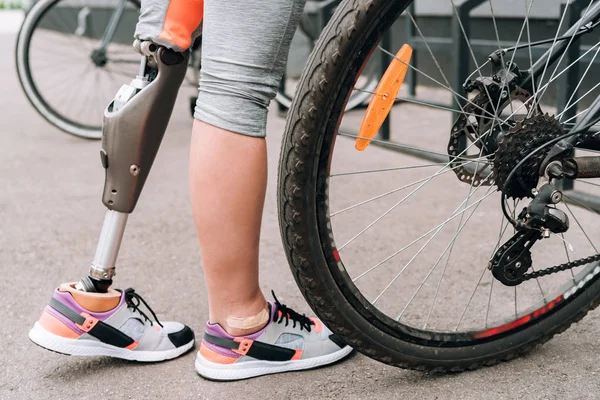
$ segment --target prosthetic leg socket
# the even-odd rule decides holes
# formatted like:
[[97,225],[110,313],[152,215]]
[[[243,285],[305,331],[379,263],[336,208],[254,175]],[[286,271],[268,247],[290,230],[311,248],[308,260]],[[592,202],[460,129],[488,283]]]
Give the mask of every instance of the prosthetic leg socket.
[[89,276],[78,283],[77,288],[84,291],[105,292],[112,283],[112,279],[115,274],[115,264],[129,213],[134,210],[149,173],[170,119],[179,88],[187,70],[188,53],[178,53],[150,42],[142,42],[138,47],[143,56],[139,75],[128,84],[122,86],[104,113],[101,157],[102,164],[106,171],[102,202],[108,207],[94,259],[90,267]]

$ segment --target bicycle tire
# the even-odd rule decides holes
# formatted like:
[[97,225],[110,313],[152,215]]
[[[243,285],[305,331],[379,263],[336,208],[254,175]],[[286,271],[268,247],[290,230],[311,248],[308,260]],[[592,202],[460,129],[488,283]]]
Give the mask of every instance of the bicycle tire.
[[[40,0],[29,11],[22,24],[18,34],[15,50],[15,59],[18,79],[29,102],[44,119],[62,131],[80,138],[96,140],[101,139],[102,135],[102,130],[101,126],[92,126],[79,123],[70,119],[54,109],[44,98],[40,92],[32,75],[30,67],[29,52],[31,43],[31,39],[40,21],[48,11],[52,9],[60,0]],[[126,0],[139,10],[141,3],[137,0]],[[75,89],[78,86],[72,85]]]
[[423,371],[438,372],[455,372],[487,366],[519,356],[544,343],[582,318],[600,303],[600,266],[589,266],[567,297],[547,308],[545,312],[496,335],[463,343],[450,343],[421,341],[382,322],[377,312],[356,297],[341,277],[344,271],[327,239],[333,232],[323,221],[323,215],[327,215],[327,187],[317,186],[328,174],[327,167],[341,113],[360,66],[367,56],[366,50],[375,45],[383,34],[410,4],[413,0],[346,0],[339,8],[317,44],[303,73],[295,100],[288,114],[279,163],[278,184],[278,211],[281,234],[287,258],[294,277],[306,301],[329,328],[355,349],[374,359],[390,365]]
[[[375,90],[379,81],[378,76],[373,74],[366,75],[366,81],[361,91],[356,92],[351,95],[346,105],[346,111],[352,110],[366,103],[371,97],[371,92]],[[288,94],[281,90],[278,90],[276,94],[275,100],[280,107],[280,110],[288,110],[292,104],[293,96]],[[307,37],[309,41],[314,45],[316,38],[312,37],[302,25],[303,24],[302,19],[297,30]]]

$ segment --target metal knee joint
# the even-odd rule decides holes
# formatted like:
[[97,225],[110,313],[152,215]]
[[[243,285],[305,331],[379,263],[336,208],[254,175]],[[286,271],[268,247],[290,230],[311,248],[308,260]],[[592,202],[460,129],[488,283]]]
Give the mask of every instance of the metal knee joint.
[[178,53],[150,42],[142,42],[139,48],[147,63],[142,63],[140,74],[129,84],[123,85],[104,113],[101,158],[106,174],[103,202],[109,209],[130,214],[134,209],[158,150],[170,118],[179,89],[187,69],[188,53]]

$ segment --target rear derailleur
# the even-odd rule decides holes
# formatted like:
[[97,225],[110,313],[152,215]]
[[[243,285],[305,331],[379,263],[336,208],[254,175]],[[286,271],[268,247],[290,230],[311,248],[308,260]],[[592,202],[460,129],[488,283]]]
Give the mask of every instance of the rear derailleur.
[[569,227],[569,220],[567,214],[553,206],[562,200],[562,193],[554,188],[551,184],[545,183],[540,188],[536,196],[528,206],[524,208],[518,216],[515,226],[516,234],[496,251],[489,263],[489,268],[496,279],[508,286],[516,286],[529,278],[527,272],[532,265],[531,249],[538,240],[550,237],[551,233],[558,234],[566,232]]

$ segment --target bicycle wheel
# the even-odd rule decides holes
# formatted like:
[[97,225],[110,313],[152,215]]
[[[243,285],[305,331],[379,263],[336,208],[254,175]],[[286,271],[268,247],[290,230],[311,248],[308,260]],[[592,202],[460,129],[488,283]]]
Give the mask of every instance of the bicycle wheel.
[[[499,187],[508,191],[509,214],[515,220],[531,200],[531,192],[536,186],[539,157],[529,157],[525,168],[516,169],[518,178],[508,181],[506,174],[541,145],[565,133],[575,119],[567,116],[573,106],[583,112],[598,93],[597,67],[593,62],[600,46],[596,37],[579,39],[590,44],[587,55],[576,62],[580,71],[563,111],[555,111],[546,101],[556,80],[574,64],[548,63],[541,78],[515,85],[508,82],[509,77],[482,65],[488,57],[470,48],[478,82],[497,83],[498,92],[491,93],[493,86],[480,85],[463,95],[450,89],[441,46],[431,47],[421,35],[419,65],[433,68],[433,72],[409,66],[423,78],[417,92],[422,94],[420,99],[407,99],[392,110],[395,141],[376,139],[362,154],[354,148],[364,111],[343,111],[362,68],[375,57],[386,56],[389,64],[400,47],[401,41],[388,50],[380,47],[380,40],[386,31],[399,32],[405,23],[419,24],[407,10],[411,0],[347,0],[340,6],[316,46],[299,83],[297,96],[289,112],[281,153],[278,182],[278,199],[281,233],[291,270],[306,300],[328,327],[361,353],[388,364],[426,371],[459,371],[493,364],[523,354],[569,327],[598,305],[600,293],[598,254],[597,196],[597,180],[575,180],[575,189],[563,192],[563,200],[554,206],[572,221],[567,231],[536,240],[529,251],[519,251],[512,260],[505,246],[516,232],[501,211]],[[503,54],[517,77],[517,63],[523,71],[534,65],[532,43],[541,39],[556,39],[566,28],[555,26],[551,35],[528,28],[532,1],[528,1],[519,25],[501,19],[489,5],[479,26],[496,44],[495,49],[527,44],[520,50]],[[521,283],[509,286],[500,282],[488,268],[498,263],[498,253],[526,272]],[[585,16],[596,14],[600,4],[590,1]],[[577,149],[578,154],[597,154],[598,144],[585,143],[594,153]],[[460,109],[439,105],[461,99]],[[559,272],[547,269],[558,264],[570,267]],[[455,3],[449,0],[444,4],[452,12]]]
[[86,0],[40,0],[31,10],[24,21],[17,38],[16,53],[16,63],[19,80],[27,97],[36,110],[49,122],[60,129],[75,136],[90,139],[101,139],[102,113],[123,83],[135,76],[139,68],[140,57],[132,48],[132,39],[139,12],[139,2],[135,0],[109,0],[97,3]]
[[[290,108],[299,80],[301,70],[301,66],[305,64],[309,54],[313,49],[320,32],[318,26],[322,23],[317,15],[304,12],[299,27],[296,32],[292,44],[293,51],[290,54],[285,73],[275,98],[281,109],[286,110]],[[367,102],[371,98],[371,93],[377,86],[379,79],[381,66],[376,63],[370,63],[368,69],[363,70],[361,75],[356,84],[356,88],[362,89],[362,91],[357,90],[352,93],[346,105],[346,110],[351,110]],[[319,5],[323,2],[315,1],[308,1],[306,8],[314,8],[317,12]]]

